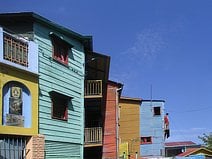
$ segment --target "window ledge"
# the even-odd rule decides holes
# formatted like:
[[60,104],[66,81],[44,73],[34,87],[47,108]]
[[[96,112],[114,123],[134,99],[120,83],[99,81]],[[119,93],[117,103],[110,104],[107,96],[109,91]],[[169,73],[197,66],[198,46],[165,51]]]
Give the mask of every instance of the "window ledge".
[[51,57],[52,60],[68,68],[71,67],[69,65],[53,57]]
[[68,122],[68,119],[64,119],[52,116],[52,119],[54,119],[58,121]]

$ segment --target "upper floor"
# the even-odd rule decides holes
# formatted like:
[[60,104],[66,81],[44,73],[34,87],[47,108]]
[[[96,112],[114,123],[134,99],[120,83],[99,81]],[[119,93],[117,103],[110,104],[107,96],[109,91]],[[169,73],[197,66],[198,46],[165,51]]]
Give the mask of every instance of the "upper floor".
[[2,63],[15,68],[23,70],[30,73],[37,74],[38,74],[38,45],[33,41],[28,40],[28,38],[18,34],[11,32],[7,31],[7,29],[5,28],[0,27],[0,53],[1,51],[0,58],[0,63]]

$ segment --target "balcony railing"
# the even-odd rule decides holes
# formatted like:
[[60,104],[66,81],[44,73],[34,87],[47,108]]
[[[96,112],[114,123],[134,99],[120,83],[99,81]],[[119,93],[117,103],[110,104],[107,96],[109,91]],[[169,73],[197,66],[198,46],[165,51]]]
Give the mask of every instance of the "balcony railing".
[[4,54],[3,58],[6,60],[16,63],[20,65],[28,67],[28,43],[23,40],[16,38],[9,34],[5,33],[3,35],[3,39],[4,43],[3,46],[4,50]]
[[85,146],[95,146],[102,145],[102,127],[95,127],[91,128],[85,128],[84,131],[84,140]]
[[102,80],[87,80],[85,83],[85,98],[95,98],[102,97]]
[[0,63],[1,63],[12,66],[14,68],[18,69],[35,74],[38,74],[38,53],[39,55],[38,48],[38,44],[32,39],[29,40],[27,37],[21,36],[23,35],[7,32],[5,28],[4,30],[1,26],[0,29],[0,52],[1,54],[0,59]]

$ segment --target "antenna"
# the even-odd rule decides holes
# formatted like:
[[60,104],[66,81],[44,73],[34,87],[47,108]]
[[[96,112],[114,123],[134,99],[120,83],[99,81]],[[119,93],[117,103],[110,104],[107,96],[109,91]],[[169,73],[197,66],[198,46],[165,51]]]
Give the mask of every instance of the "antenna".
[[150,95],[151,107],[152,105],[152,83],[150,86]]

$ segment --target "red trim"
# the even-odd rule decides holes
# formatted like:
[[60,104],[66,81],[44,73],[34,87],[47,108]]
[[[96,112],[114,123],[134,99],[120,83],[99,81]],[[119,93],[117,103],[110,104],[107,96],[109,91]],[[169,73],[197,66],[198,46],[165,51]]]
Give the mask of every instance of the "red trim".
[[63,42],[56,39],[53,39],[52,44],[53,42],[53,55],[52,53],[53,59],[54,59],[66,65],[68,65],[68,53],[69,49],[68,45]]

